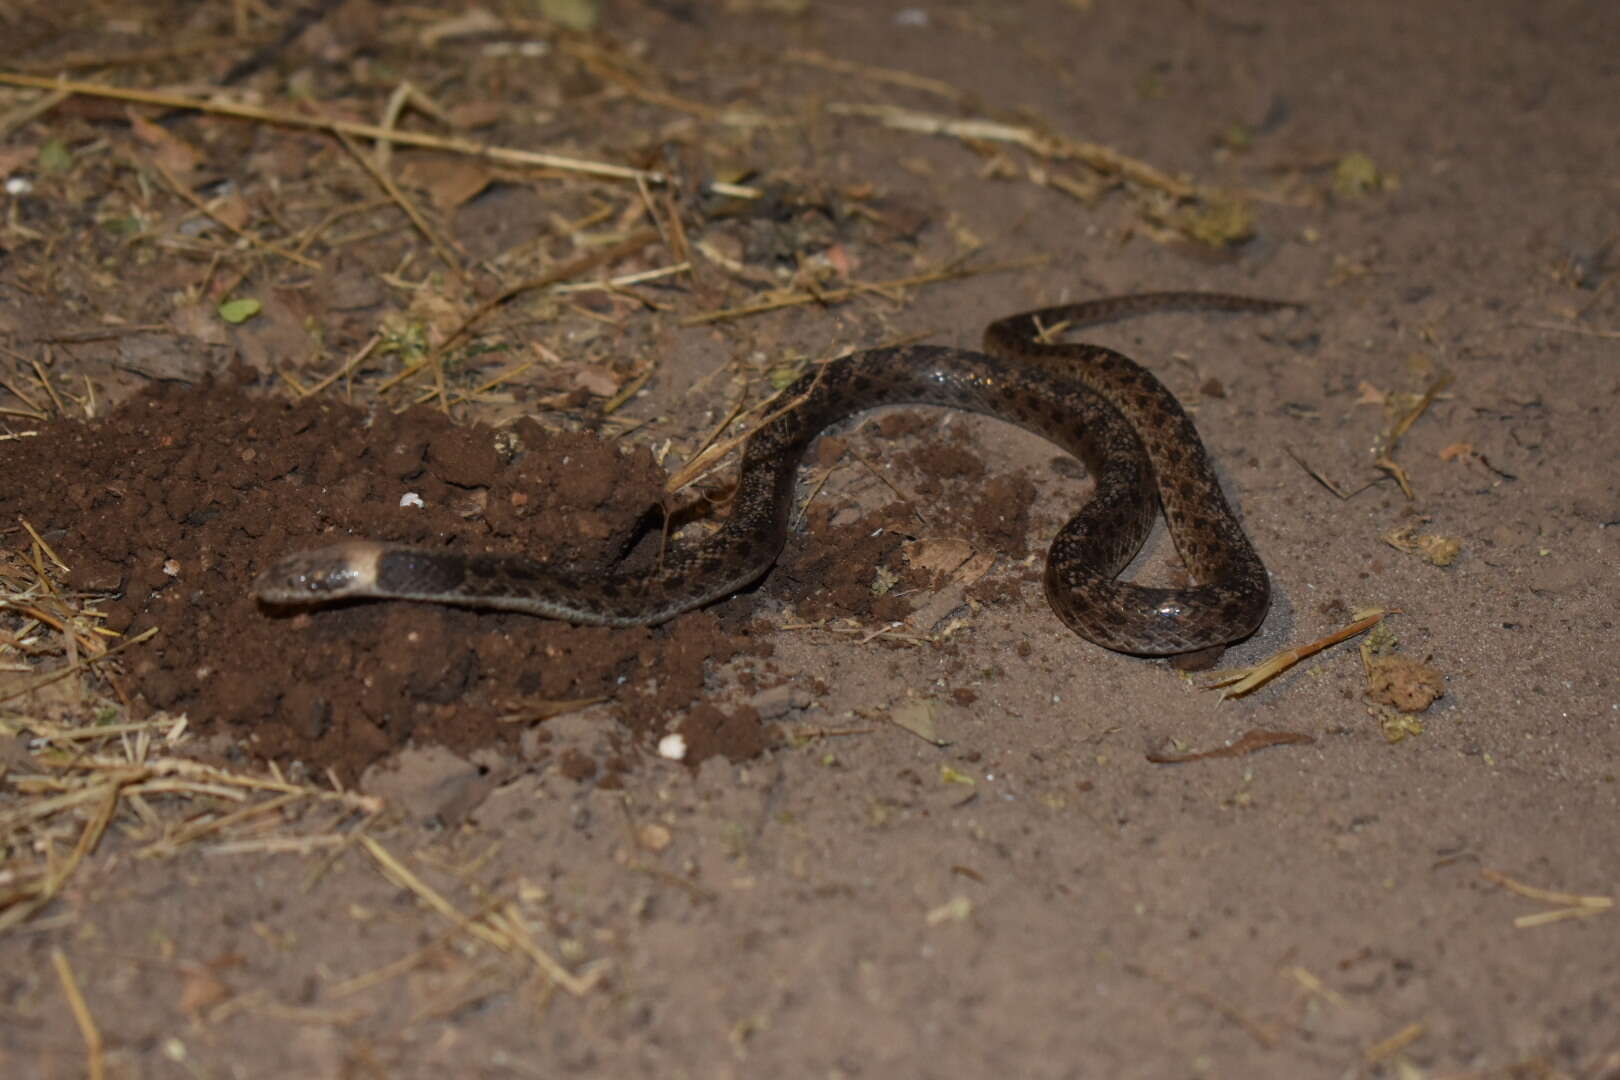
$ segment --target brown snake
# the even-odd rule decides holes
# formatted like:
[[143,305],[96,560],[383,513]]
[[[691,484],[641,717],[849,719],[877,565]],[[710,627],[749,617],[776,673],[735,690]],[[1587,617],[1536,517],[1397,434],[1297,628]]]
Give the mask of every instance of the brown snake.
[[[884,405],[933,404],[984,413],[1032,430],[1081,458],[1096,481],[1093,496],[1055,536],[1046,560],[1045,591],[1053,610],[1077,634],[1113,651],[1163,656],[1231,643],[1255,631],[1270,603],[1267,573],[1229,506],[1195,427],[1175,398],[1153,375],[1120,353],[1090,344],[1042,344],[1042,327],[1074,328],[1157,311],[1210,310],[1258,313],[1299,305],[1222,294],[1182,292],[1128,295],[1026,312],[997,321],[984,334],[984,354],[926,344],[875,349],[824,364],[783,392],[792,404],[747,439],[729,517],[708,540],[669,552],[657,569],[647,573],[610,572],[578,577],[520,555],[481,555],[358,540],[282,557],[262,573],[253,587],[260,600],[272,606],[298,606],[346,598],[388,598],[517,611],[578,623],[651,626],[726,596],[762,577],[785,547],[798,465],[820,431],[852,414]],[[1151,528],[1156,501],[1162,507],[1177,550],[1195,585],[1187,588],[1146,587],[1114,580],[1140,549]]]

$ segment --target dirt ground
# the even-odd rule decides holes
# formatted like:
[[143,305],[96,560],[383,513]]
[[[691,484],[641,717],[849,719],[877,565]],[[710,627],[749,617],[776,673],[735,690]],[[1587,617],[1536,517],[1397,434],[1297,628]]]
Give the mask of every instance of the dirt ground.
[[[1620,682],[1613,673],[1620,505],[1620,108],[1620,8],[1611,3],[966,2],[947,4],[654,0],[431,8],[351,0],[287,10],[155,2],[120,9],[29,4],[0,11],[0,204],[0,1075],[11,1077],[820,1076],[1620,1078]],[[1104,652],[1069,633],[1041,596],[1043,548],[1087,490],[1082,468],[1045,442],[993,420],[921,408],[868,414],[817,442],[790,547],[761,585],[661,627],[620,630],[393,602],[287,614],[260,609],[248,585],[275,556],[345,535],[534,554],[590,571],[655,563],[665,506],[680,544],[725,512],[725,470],[669,495],[669,477],[813,361],[914,339],[972,348],[991,318],[1087,296],[1185,287],[1299,300],[1306,311],[1264,317],[1158,316],[1086,334],[1150,365],[1191,410],[1274,581],[1270,617],[1219,664],[1237,670],[1334,635],[1372,608],[1386,619],[1221,702],[1210,673]],[[1176,582],[1175,552],[1161,532],[1131,573]],[[35,83],[58,75],[102,88],[54,93]]]

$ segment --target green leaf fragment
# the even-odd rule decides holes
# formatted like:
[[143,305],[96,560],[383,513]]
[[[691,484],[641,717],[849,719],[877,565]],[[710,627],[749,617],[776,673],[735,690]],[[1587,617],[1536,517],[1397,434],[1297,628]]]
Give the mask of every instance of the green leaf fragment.
[[252,298],[239,298],[222,302],[218,307],[218,313],[222,319],[231,324],[238,325],[259,314],[262,309],[262,304],[259,300]]

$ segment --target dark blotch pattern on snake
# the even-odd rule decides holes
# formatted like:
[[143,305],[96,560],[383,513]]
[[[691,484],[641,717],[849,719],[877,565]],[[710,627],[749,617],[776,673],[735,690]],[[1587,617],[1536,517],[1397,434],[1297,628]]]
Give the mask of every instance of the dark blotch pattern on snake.
[[[1254,632],[1269,604],[1268,575],[1225,498],[1195,426],[1171,393],[1149,372],[1118,352],[1089,344],[1043,344],[1041,329],[1063,324],[1069,329],[1157,311],[1206,310],[1259,313],[1298,305],[1213,293],[1157,293],[1116,297],[1028,312],[995,322],[985,332],[984,353],[927,345],[874,349],[822,365],[787,389],[779,400],[798,403],[770,420],[747,440],[729,516],[708,540],[669,551],[654,572],[575,575],[519,555],[478,555],[358,540],[287,556],[266,569],[254,585],[259,599],[274,606],[301,605],[346,598],[390,598],[523,612],[577,623],[651,626],[726,596],[762,577],[786,543],[798,466],[819,432],[854,413],[886,405],[935,404],[988,414],[1038,433],[1082,459],[1095,480],[1095,493],[1054,538],[1046,560],[1045,591],[1053,610],[1077,634],[1110,650],[1141,655],[1169,655],[1229,644]],[[1148,588],[1115,579],[1143,546],[1157,505],[1162,506],[1172,539],[1194,585],[1186,588]]]

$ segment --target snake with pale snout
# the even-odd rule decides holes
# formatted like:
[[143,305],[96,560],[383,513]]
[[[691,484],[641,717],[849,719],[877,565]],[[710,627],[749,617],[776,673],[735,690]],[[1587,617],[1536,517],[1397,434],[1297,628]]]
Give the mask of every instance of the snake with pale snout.
[[[258,577],[253,590],[271,607],[301,606],[350,598],[396,599],[521,612],[587,625],[654,625],[732,594],[766,574],[786,544],[798,465],[819,432],[855,413],[887,405],[932,404],[987,414],[1035,432],[1080,458],[1094,478],[1093,496],[1059,531],[1049,547],[1044,578],[1047,599],[1061,620],[1082,637],[1113,651],[1146,656],[1171,655],[1220,646],[1245,638],[1259,626],[1270,602],[1268,574],[1221,491],[1212,463],[1188,414],[1155,376],[1122,354],[1097,345],[1044,342],[1044,328],[1073,329],[1157,311],[1196,310],[1263,313],[1300,305],[1215,293],[1177,292],[1127,295],[1041,309],[998,320],[985,331],[983,353],[939,346],[913,345],[872,349],[823,364],[784,391],[780,399],[791,403],[747,438],[729,515],[709,539],[668,552],[655,570],[576,574],[516,554],[472,554],[364,540],[350,540],[280,558]],[[1116,580],[1147,540],[1157,507],[1162,507],[1175,547],[1194,585],[1183,588],[1148,587]]]

